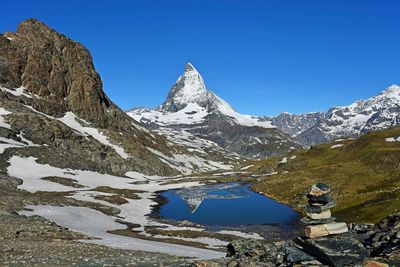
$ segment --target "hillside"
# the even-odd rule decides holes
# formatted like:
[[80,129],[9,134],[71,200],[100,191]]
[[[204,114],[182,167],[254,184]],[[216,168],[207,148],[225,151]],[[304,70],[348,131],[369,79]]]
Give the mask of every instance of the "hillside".
[[260,192],[289,204],[298,209],[306,202],[305,195],[309,189],[309,185],[319,181],[329,184],[332,188],[333,196],[338,200],[338,204],[334,210],[334,216],[349,222],[375,222],[391,213],[398,212],[400,205],[400,128],[393,128],[387,130],[368,133],[356,139],[340,139],[328,144],[314,146],[309,149],[291,151],[286,158],[276,158],[254,162],[254,166],[248,170],[261,176],[253,186],[254,190]]

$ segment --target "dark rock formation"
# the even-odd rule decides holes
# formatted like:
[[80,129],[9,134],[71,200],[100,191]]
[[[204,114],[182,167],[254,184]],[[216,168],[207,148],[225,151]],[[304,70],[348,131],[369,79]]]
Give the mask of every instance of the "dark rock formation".
[[47,114],[58,117],[67,111],[72,111],[80,117],[93,123],[100,127],[117,126],[117,122],[122,122],[123,114],[108,98],[103,91],[101,79],[95,70],[91,56],[88,50],[80,44],[53,30],[41,22],[30,18],[20,24],[15,34],[8,33],[7,37],[1,34],[0,39],[1,62],[0,67],[0,85],[9,88],[25,87],[28,92],[37,95],[40,99],[33,99],[33,107],[38,110]]

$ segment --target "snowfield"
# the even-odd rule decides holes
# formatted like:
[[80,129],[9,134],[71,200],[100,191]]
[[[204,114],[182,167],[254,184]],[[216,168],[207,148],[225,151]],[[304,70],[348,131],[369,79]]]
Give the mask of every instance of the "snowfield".
[[38,215],[56,223],[61,226],[66,227],[74,231],[87,235],[97,239],[85,240],[80,240],[83,242],[103,245],[115,248],[137,250],[152,252],[165,253],[185,257],[189,257],[201,259],[212,259],[224,257],[225,253],[204,249],[195,248],[186,246],[152,241],[129,237],[121,236],[108,233],[106,232],[111,229],[124,229],[125,226],[114,221],[114,219],[98,211],[89,208],[81,207],[74,207],[68,206],[64,207],[50,206],[34,206],[30,205],[26,207],[32,211],[22,211],[21,214],[28,216]]
[[[197,182],[179,182],[180,178],[153,176],[148,176],[135,172],[128,172],[125,177],[116,176],[89,171],[59,168],[45,164],[38,163],[34,157],[11,156],[7,170],[8,175],[22,179],[23,183],[17,187],[32,192],[44,191],[51,192],[72,192],[71,198],[84,201],[93,202],[119,209],[118,219],[140,225],[135,230],[145,237],[152,236],[145,231],[145,226],[153,226],[168,230],[186,230],[203,231],[203,228],[187,227],[180,227],[158,222],[147,216],[152,210],[153,206],[157,204],[154,200],[157,191],[201,185]],[[206,259],[221,257],[226,254],[209,250],[199,249],[186,246],[169,244],[110,234],[106,231],[126,228],[125,226],[115,222],[115,218],[89,208],[75,207],[41,206],[28,206],[33,211],[24,211],[20,214],[29,215],[39,215],[55,222],[60,225],[99,239],[84,241],[119,248],[144,250],[146,251],[167,253],[180,256],[185,256]],[[95,198],[102,195],[112,195],[114,194],[95,191],[96,187],[105,186],[117,189],[130,189],[142,192],[136,194],[140,199],[126,199],[128,203],[120,205],[113,204]],[[226,245],[225,241],[212,238],[201,237],[197,238],[179,238],[178,239],[203,243],[212,248]],[[79,189],[42,179],[51,176],[72,179],[84,187]],[[171,238],[169,236],[157,235],[159,239]],[[134,184],[135,181],[147,181],[145,183]],[[176,181],[166,185],[167,181]]]

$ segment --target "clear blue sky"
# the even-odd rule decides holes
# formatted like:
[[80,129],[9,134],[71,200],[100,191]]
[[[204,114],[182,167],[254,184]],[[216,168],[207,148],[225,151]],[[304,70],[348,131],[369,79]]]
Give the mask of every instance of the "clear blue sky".
[[333,105],[346,105],[358,99],[372,96],[389,85],[400,82],[400,1],[392,0],[318,0],[314,1],[282,0],[204,0],[114,1],[91,0],[47,1],[22,1],[14,0],[1,3],[0,32],[15,30],[18,23],[29,17],[36,18],[84,45],[92,52],[95,65],[102,78],[106,92],[114,102],[124,109],[139,106],[155,107],[163,102],[171,86],[183,70],[186,62],[191,61],[202,74],[208,87],[242,113],[265,115],[271,115],[284,111],[295,113],[326,110]]

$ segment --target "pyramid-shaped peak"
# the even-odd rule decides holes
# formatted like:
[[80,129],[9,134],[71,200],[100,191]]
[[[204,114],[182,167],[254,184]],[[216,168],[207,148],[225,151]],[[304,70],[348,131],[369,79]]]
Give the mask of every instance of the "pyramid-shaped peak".
[[186,65],[185,69],[185,73],[186,72],[196,71],[197,72],[196,68],[194,67],[192,63],[188,62]]

